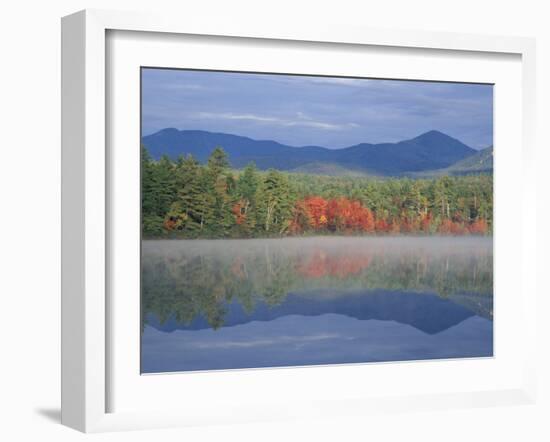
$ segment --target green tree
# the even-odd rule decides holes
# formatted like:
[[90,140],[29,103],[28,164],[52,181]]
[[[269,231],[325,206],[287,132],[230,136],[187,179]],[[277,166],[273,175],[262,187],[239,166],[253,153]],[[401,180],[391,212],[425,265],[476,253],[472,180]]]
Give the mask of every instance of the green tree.
[[294,196],[287,179],[285,175],[275,169],[270,169],[258,189],[256,199],[258,207],[257,212],[258,226],[264,231],[269,234],[273,233],[278,234],[284,234],[290,225],[294,200]]
[[201,230],[201,224],[203,216],[202,206],[203,204],[203,195],[201,191],[201,183],[200,176],[201,172],[200,165],[190,154],[187,158],[180,157],[177,162],[175,170],[175,180],[177,192],[176,201],[171,205],[170,210],[167,215],[167,221],[172,230],[184,231],[191,237]]
[[216,235],[225,236],[234,224],[234,216],[231,210],[233,199],[231,193],[231,187],[235,184],[232,175],[228,172],[229,164],[225,151],[220,147],[216,147],[209,157],[207,162],[205,178],[205,191],[211,196],[211,201],[207,201],[207,204],[211,205],[212,219],[207,223],[208,230]]
[[245,167],[236,184],[236,197],[238,204],[236,208],[240,213],[244,220],[241,226],[242,230],[249,234],[254,230],[256,223],[256,210],[257,206],[256,201],[256,195],[258,191],[259,179],[257,171],[254,163],[250,163]]
[[164,156],[156,163],[152,161],[146,149],[142,146],[142,157],[141,161],[142,175],[142,229],[145,235],[160,235],[163,231],[162,226],[166,215],[176,198],[176,183],[174,171],[174,165],[168,157]]

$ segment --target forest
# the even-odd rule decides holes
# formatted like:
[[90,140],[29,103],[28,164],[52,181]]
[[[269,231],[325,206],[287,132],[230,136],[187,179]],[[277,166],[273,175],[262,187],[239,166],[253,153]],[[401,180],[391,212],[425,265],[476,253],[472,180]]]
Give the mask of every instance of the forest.
[[191,156],[179,157],[175,162],[166,156],[157,161],[152,159],[146,148],[142,145],[141,174],[142,238],[244,238],[310,235],[394,235],[401,234],[424,235],[486,235],[492,233],[493,194],[492,175],[486,174],[419,179],[312,175],[283,172],[274,169],[259,171],[252,162],[242,170],[231,170],[227,155],[221,147],[215,148],[204,166]]

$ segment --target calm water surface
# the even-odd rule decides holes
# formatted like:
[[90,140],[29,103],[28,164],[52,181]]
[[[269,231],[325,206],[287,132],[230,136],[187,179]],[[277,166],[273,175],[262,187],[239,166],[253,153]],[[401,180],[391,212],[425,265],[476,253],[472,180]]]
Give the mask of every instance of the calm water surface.
[[179,240],[143,241],[142,272],[142,373],[243,368],[493,356],[493,265],[492,238],[481,237],[437,238],[316,237],[305,238],[233,240]]

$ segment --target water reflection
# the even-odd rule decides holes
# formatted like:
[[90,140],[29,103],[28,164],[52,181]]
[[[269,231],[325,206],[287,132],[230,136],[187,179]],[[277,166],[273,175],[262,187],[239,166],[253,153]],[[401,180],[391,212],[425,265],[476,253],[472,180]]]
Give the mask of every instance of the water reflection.
[[360,362],[492,355],[492,240],[488,238],[292,238],[275,240],[147,241],[143,242],[142,277],[143,328],[142,345],[142,372],[148,372]]

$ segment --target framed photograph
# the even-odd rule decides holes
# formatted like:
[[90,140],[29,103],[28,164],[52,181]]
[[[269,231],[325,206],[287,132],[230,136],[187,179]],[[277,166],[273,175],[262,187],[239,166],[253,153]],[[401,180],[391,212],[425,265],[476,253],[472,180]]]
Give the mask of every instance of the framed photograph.
[[224,24],[102,11],[85,11],[63,18],[63,131],[62,422],[85,432],[343,415],[532,402],[536,391],[534,342],[536,302],[533,268],[525,263],[534,256],[535,240],[528,221],[534,218],[532,160],[534,132],[534,41],[520,38],[308,26],[304,28],[257,26],[247,23]]

